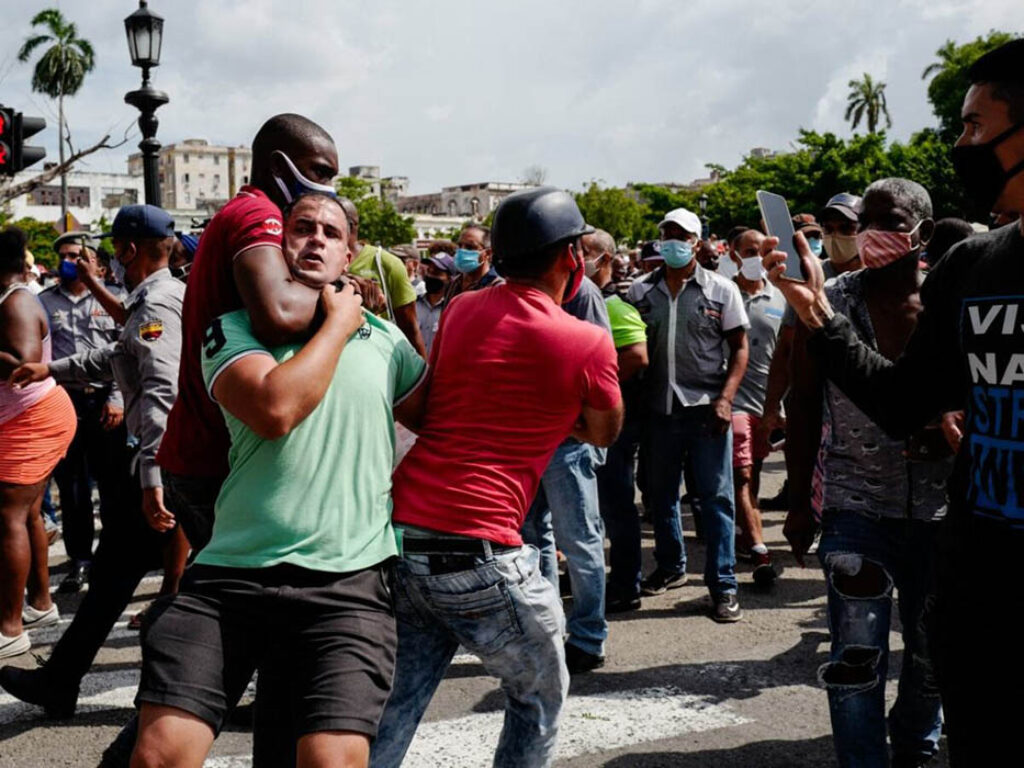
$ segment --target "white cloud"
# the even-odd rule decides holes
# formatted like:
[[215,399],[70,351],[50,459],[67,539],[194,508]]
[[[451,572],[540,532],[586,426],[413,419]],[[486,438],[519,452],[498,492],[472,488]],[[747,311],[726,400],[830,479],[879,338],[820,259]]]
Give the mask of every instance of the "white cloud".
[[[777,0],[769,5],[753,0],[589,0],[521,0],[512,4],[441,0],[429,4],[381,0],[373,4],[348,0],[153,0],[149,6],[167,18],[163,62],[153,73],[155,86],[167,91],[172,102],[160,110],[160,140],[166,143],[196,136],[231,144],[248,143],[263,119],[279,111],[299,111],[320,122],[336,137],[343,166],[373,162],[387,175],[407,175],[417,193],[467,181],[516,179],[529,164],[545,166],[550,182],[573,187],[595,177],[612,184],[648,179],[685,181],[704,174],[704,163],[735,164],[752,146],[787,147],[801,126],[849,134],[843,118],[847,81],[866,72],[885,80],[897,139],[933,122],[921,73],[947,38],[964,41],[993,28],[1013,29],[1020,0],[892,0],[884,4],[844,0]],[[57,3],[98,50],[97,68],[68,107],[76,142],[81,145],[111,129],[119,134],[138,117],[122,95],[139,84],[139,73],[129,65],[122,20],[133,9],[130,0]],[[46,99],[29,92],[31,69],[13,59],[40,0],[6,0],[0,47],[0,90],[6,103],[37,114],[49,114]],[[137,137],[126,148],[89,159],[96,170],[120,170]],[[55,156],[55,131],[46,132]]]

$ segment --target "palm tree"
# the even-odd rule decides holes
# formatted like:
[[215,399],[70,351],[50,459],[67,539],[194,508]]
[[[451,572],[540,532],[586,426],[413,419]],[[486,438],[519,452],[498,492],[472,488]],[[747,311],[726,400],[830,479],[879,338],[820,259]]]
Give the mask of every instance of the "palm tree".
[[869,133],[876,133],[882,117],[884,116],[887,128],[893,126],[888,110],[884,91],[886,87],[885,82],[875,82],[869,74],[865,73],[862,80],[849,80],[850,93],[848,95],[847,108],[844,119],[851,121],[851,127],[854,131],[861,121],[865,117]]
[[[26,62],[38,47],[52,43],[36,63],[32,79],[32,90],[58,100],[59,158],[62,166],[65,160],[65,140],[69,141],[64,113],[64,97],[76,94],[83,83],[86,74],[94,68],[95,58],[93,47],[89,41],[78,37],[75,24],[67,21],[58,9],[47,9],[38,13],[31,21],[32,27],[44,27],[47,33],[34,35],[26,39],[18,54],[19,61]],[[68,194],[66,173],[61,173],[61,199],[62,221],[66,227]]]

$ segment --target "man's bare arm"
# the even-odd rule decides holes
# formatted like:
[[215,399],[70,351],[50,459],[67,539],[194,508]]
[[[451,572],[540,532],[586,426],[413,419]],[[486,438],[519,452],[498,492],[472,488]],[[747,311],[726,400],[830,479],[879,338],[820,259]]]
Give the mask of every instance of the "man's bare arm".
[[618,359],[619,379],[620,383],[628,381],[648,367],[649,361],[646,341],[621,347],[616,350]]
[[293,278],[279,248],[267,244],[244,250],[235,257],[233,265],[234,280],[249,314],[254,334],[264,344],[272,347],[309,338],[317,314],[318,294]]
[[418,321],[415,301],[408,304],[394,308],[395,322],[419,355],[425,359],[427,356]]
[[580,418],[573,429],[571,436],[579,441],[589,443],[599,447],[607,447],[613,444],[621,431],[624,415],[624,407],[621,399],[616,406],[607,410],[597,410],[584,405]]

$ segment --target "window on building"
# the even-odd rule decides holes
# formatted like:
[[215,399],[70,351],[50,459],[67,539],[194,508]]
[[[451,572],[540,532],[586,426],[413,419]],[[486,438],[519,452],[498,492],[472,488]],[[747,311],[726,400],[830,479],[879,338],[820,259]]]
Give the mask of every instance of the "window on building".
[[455,216],[453,215],[457,215],[457,205],[455,200],[449,200],[448,204],[449,214]]
[[213,157],[213,161],[215,165],[219,165],[220,163],[220,156],[218,155],[214,155]]
[[473,216],[478,216],[480,207],[480,202],[478,198],[475,197],[470,200],[471,206],[471,212]]
[[214,174],[213,179],[214,186],[218,186],[220,184],[221,178],[220,174]]
[[184,153],[183,156],[183,162],[185,163],[189,163],[190,161],[190,157],[188,153]]
[[183,174],[183,178],[184,184],[188,185],[190,182],[190,175],[187,171]]

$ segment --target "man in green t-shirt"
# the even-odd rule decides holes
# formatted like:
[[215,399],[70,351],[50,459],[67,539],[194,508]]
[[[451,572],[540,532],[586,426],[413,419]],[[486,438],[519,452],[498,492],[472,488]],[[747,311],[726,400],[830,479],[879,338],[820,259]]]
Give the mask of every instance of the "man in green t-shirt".
[[225,314],[212,323],[205,336],[201,362],[208,391],[223,411],[230,435],[229,474],[218,496],[213,537],[186,575],[180,594],[157,604],[147,617],[143,643],[143,673],[137,701],[141,709],[137,764],[199,765],[256,668],[270,657],[290,659],[290,711],[295,734],[297,765],[367,765],[369,745],[390,690],[397,644],[384,563],[398,553],[391,523],[391,472],[394,459],[394,418],[402,416],[401,403],[422,381],[427,366],[397,328],[365,311],[352,288],[335,286],[348,261],[348,222],[337,200],[321,193],[301,196],[286,213],[282,251],[295,279],[321,293],[322,322],[307,343],[268,348],[255,338],[245,309]]
[[421,357],[426,358],[426,349],[421,336],[416,310],[417,294],[410,280],[405,266],[401,259],[381,247],[359,241],[359,211],[350,199],[340,198],[341,204],[348,219],[349,229],[349,246],[352,258],[348,271],[351,275],[372,280],[379,285],[384,295],[385,307],[379,314],[393,321],[402,331]]
[[640,518],[635,502],[634,469],[640,434],[637,407],[639,400],[635,392],[638,376],[648,365],[646,327],[637,309],[619,297],[613,278],[615,247],[614,239],[602,229],[582,238],[587,275],[603,290],[619,364],[619,378],[626,410],[623,429],[615,443],[609,447],[605,463],[597,469],[599,503],[610,544],[610,567],[605,608],[607,614],[635,610],[640,607],[641,553]]

